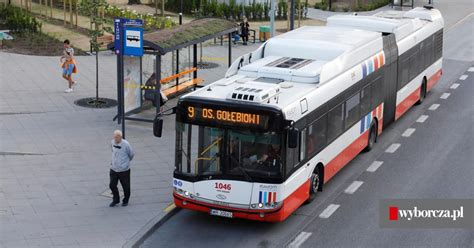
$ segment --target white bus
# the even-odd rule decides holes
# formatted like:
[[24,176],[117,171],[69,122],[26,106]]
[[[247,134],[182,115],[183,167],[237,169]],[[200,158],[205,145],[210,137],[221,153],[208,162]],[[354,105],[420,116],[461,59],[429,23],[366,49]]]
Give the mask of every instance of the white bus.
[[270,39],[255,51],[239,58],[231,65],[224,78],[180,98],[176,111],[176,161],[173,181],[175,205],[182,208],[206,212],[212,215],[266,221],[283,221],[302,204],[312,200],[329,180],[364,149],[370,150],[386,126],[398,118],[417,102],[421,103],[429,91],[441,76],[442,59],[443,19],[438,9],[416,8],[407,12],[397,11],[382,12],[372,16],[335,16],[328,19],[328,25],[324,27],[303,27]]

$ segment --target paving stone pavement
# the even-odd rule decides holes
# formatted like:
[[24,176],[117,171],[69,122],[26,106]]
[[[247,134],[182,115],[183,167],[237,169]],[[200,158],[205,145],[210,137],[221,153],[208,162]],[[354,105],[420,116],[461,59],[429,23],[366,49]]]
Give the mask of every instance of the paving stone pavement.
[[[87,109],[75,105],[74,100],[95,95],[95,58],[91,56],[77,57],[79,73],[75,77],[80,83],[72,94],[63,93],[67,83],[60,77],[59,57],[28,56],[0,52],[0,247],[120,247],[154,217],[164,214],[163,210],[172,200],[170,180],[174,166],[174,116],[165,117],[164,136],[159,139],[153,136],[151,124],[127,121],[126,137],[136,150],[136,156],[132,164],[132,192],[129,207],[107,207],[111,199],[100,195],[108,189],[108,174],[110,159],[110,143],[112,131],[121,127],[111,120],[116,115],[116,108],[104,109]],[[100,93],[101,97],[116,98],[116,59],[109,51],[100,54]],[[223,76],[227,66],[227,44],[223,46],[211,45],[203,47],[206,57],[217,58],[218,68],[198,72],[208,83]],[[259,44],[247,46],[238,45],[233,47],[233,58],[255,49]]]

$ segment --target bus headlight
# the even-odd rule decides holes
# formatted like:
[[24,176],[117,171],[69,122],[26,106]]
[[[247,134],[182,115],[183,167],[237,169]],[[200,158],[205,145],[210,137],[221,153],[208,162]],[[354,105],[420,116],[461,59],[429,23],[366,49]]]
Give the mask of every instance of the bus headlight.
[[188,191],[184,191],[184,194],[185,196],[189,196],[189,192]]
[[261,208],[263,208],[264,204],[263,206],[263,203],[258,203],[258,207]]
[[255,204],[251,204],[251,208],[256,208],[258,206]]

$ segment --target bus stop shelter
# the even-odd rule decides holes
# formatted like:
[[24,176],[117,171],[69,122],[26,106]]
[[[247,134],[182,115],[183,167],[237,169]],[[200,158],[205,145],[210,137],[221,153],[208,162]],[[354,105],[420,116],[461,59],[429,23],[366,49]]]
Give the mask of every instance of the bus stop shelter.
[[[156,118],[162,115],[160,106],[163,104],[163,97],[170,98],[176,97],[190,89],[195,89],[201,81],[198,77],[198,58],[197,45],[202,42],[226,35],[231,39],[232,33],[238,31],[238,25],[233,22],[227,20],[215,18],[202,18],[182,25],[143,34],[143,48],[144,54],[155,56],[155,62],[154,75],[147,80],[146,84],[143,83],[141,61],[139,66],[140,74],[139,84],[135,87],[140,99],[132,108],[125,106],[128,101],[124,100],[125,88],[125,83],[121,83],[124,76],[124,66],[118,59],[117,64],[118,88],[117,86],[118,100],[118,111],[117,118],[119,124],[128,120],[153,122],[153,120],[129,116],[141,112],[143,105],[143,96],[146,100],[150,100],[156,108]],[[176,51],[176,73],[172,75],[162,78],[162,57],[168,53]],[[184,71],[180,71],[179,64],[179,49],[193,46],[192,67]],[[228,66],[230,66],[232,61],[232,42],[229,42],[228,51]],[[168,83],[174,80],[177,82],[172,87],[162,90],[161,84]],[[183,82],[179,80],[182,76],[192,73],[192,79]],[[113,49],[114,45],[112,42],[107,48]]]

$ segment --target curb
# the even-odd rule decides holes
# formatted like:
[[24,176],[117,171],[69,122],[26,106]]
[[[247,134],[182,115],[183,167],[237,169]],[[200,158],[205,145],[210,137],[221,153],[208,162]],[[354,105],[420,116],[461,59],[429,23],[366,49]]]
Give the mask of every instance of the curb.
[[144,243],[145,240],[157,229],[162,225],[169,219],[180,211],[180,208],[175,207],[170,211],[163,216],[159,215],[155,217],[151,220],[144,226],[130,239],[121,247],[125,248],[137,248]]

